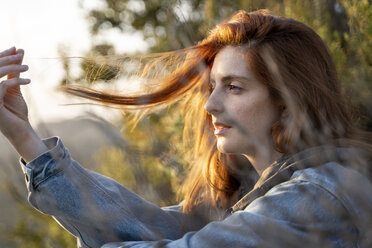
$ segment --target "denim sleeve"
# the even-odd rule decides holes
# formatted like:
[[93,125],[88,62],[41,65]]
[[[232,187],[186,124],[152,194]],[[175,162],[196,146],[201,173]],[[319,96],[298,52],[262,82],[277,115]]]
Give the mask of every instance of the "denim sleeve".
[[78,238],[79,247],[99,247],[107,242],[139,240],[179,239],[182,235],[183,221],[185,217],[178,207],[174,207],[162,209],[146,201],[113,180],[101,175],[85,169],[70,157],[69,153],[57,136],[43,141],[51,149],[27,164],[21,159],[22,168],[25,174],[29,203],[45,214],[51,215],[66,229]]
[[357,247],[357,241],[358,233],[354,226],[346,221],[348,214],[345,208],[335,196],[320,186],[304,180],[292,180],[276,186],[265,195],[256,199],[243,211],[239,211],[222,221],[211,222],[199,231],[188,233],[178,240],[171,240],[132,242],[111,243],[105,244],[102,248],[126,247],[137,248],[153,247],[182,248],[191,248],[198,247],[209,248],[238,247],[274,247],[278,248],[297,247]]

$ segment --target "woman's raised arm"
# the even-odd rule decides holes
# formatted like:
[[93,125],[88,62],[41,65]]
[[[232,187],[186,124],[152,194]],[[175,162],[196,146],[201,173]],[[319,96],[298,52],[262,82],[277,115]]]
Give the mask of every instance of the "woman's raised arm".
[[47,151],[48,149],[40,139],[31,126],[28,120],[28,109],[20,90],[20,85],[24,85],[30,83],[29,79],[20,78],[20,73],[28,70],[28,65],[21,65],[23,60],[24,50],[13,47],[0,53],[0,77],[2,81],[0,83],[0,131],[9,141],[24,160],[28,162],[35,158],[39,155]]

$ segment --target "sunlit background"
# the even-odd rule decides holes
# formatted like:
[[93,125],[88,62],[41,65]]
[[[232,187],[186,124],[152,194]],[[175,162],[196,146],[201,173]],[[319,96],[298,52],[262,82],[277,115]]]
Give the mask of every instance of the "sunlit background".
[[[61,57],[82,57],[86,56],[136,54],[174,50],[192,45],[204,37],[209,28],[223,20],[239,9],[252,10],[268,8],[277,14],[300,20],[318,32],[328,46],[338,68],[343,89],[361,115],[359,120],[364,129],[372,130],[372,2],[365,0],[265,0],[161,0],[157,1],[131,0],[0,0],[0,51],[13,46],[26,50],[24,62],[31,68],[22,76],[32,79],[32,84],[22,88],[30,110],[30,120],[42,138],[54,135],[60,136],[74,158],[86,167],[111,177],[150,201],[163,206],[178,203],[177,193],[187,165],[182,148],[182,121],[176,107],[154,113],[141,121],[135,130],[125,125],[132,119],[133,115],[123,115],[120,111],[89,105],[65,105],[83,101],[55,91],[68,74],[71,78],[80,78],[82,73],[81,59],[61,60]],[[18,156],[4,138],[0,135],[0,247],[75,247],[75,240],[49,217],[38,213],[28,205],[23,175],[18,164]],[[132,159],[133,154],[141,154],[140,158]]]
[[93,37],[89,31],[90,20],[87,16],[90,9],[99,7],[102,1],[96,0],[66,0],[62,1],[50,0],[0,0],[0,25],[2,33],[0,40],[0,49],[4,50],[12,46],[24,49],[25,53],[24,63],[30,66],[30,70],[22,75],[32,80],[32,85],[23,89],[26,98],[30,108],[31,122],[35,124],[41,121],[46,121],[70,118],[81,114],[87,111],[97,112],[107,118],[112,117],[113,111],[87,105],[81,106],[63,106],[63,104],[71,103],[69,98],[55,90],[63,76],[63,69],[61,61],[57,58],[61,56],[58,51],[64,50],[66,56],[84,56],[94,44],[98,44],[108,40],[115,45],[117,53],[133,53],[146,50],[147,45],[140,34],[126,34],[113,30],[99,34]]
[[[56,90],[60,84],[64,74],[63,64],[60,59],[61,55],[78,57],[86,55],[93,45],[103,43],[107,40],[114,45],[117,53],[132,53],[143,52],[147,49],[147,45],[140,33],[134,34],[125,34],[116,30],[107,31],[94,36],[90,32],[90,20],[87,13],[93,8],[98,8],[104,2],[93,0],[82,1],[76,0],[0,0],[0,50],[4,50],[13,46],[24,49],[25,53],[24,64],[28,65],[30,69],[21,76],[32,79],[32,84],[22,88],[25,97],[29,107],[30,121],[44,138],[50,134],[68,137],[75,136],[76,140],[70,143],[71,150],[80,150],[83,156],[75,155],[82,160],[91,156],[112,140],[112,136],[119,137],[121,133],[107,134],[107,129],[112,132],[114,131],[103,122],[98,123],[83,118],[90,113],[94,113],[103,118],[109,120],[117,119],[121,112],[90,105],[83,105],[65,106],[69,104],[80,100],[75,100]],[[26,247],[32,247],[35,233],[29,236],[21,234],[25,239],[19,243],[15,242],[17,234],[17,222],[19,231],[23,232],[21,223],[30,223],[16,206],[18,192],[22,195],[17,200],[26,200],[26,192],[24,186],[22,173],[19,166],[17,156],[4,139],[0,136],[0,142],[2,157],[0,161],[0,207],[2,211],[0,215],[0,247],[25,247],[24,243],[30,244]],[[9,189],[3,189],[13,184],[19,187],[9,195]],[[72,73],[79,72],[79,59],[72,68]],[[88,149],[79,149],[78,146],[86,146]],[[46,127],[40,132],[40,125]],[[13,226],[15,231],[8,232]],[[78,142],[85,137],[85,142]],[[47,247],[46,244],[36,247]]]

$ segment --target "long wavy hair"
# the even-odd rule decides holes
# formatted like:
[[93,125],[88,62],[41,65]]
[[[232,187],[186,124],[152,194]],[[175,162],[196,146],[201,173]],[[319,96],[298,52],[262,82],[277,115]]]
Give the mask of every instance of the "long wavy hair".
[[[272,137],[276,145],[277,150],[286,155],[314,146],[327,144],[342,145],[344,140],[355,140],[355,143],[369,143],[368,138],[355,127],[350,113],[342,95],[334,63],[323,41],[311,28],[295,20],[271,15],[266,9],[252,12],[239,11],[230,18],[213,28],[205,39],[193,46],[182,50],[152,55],[158,59],[140,69],[142,78],[152,78],[155,83],[151,89],[139,94],[127,95],[97,91],[93,89],[69,85],[65,89],[68,93],[110,105],[118,105],[124,108],[133,108],[148,109],[178,101],[182,102],[185,126],[184,133],[193,148],[190,154],[190,170],[183,186],[184,201],[183,212],[190,212],[201,203],[211,208],[226,209],[231,205],[233,196],[241,185],[232,168],[237,168],[240,160],[237,155],[222,154],[217,149],[211,118],[205,110],[204,106],[209,95],[209,74],[216,54],[226,46],[239,46],[245,48],[247,65],[257,79],[267,86],[273,100],[283,105],[283,116],[272,126]],[[158,66],[163,65],[162,69]]]

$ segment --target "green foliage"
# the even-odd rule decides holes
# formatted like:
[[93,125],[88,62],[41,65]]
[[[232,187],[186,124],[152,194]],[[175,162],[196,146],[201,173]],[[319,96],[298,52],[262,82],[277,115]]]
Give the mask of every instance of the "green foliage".
[[37,211],[33,208],[23,199],[22,195],[13,182],[7,182],[5,191],[13,198],[19,211],[19,220],[13,228],[3,231],[3,235],[5,232],[6,240],[10,241],[9,247],[19,247],[38,248],[42,247],[49,248],[57,248],[76,247],[76,239],[68,232],[61,227],[55,220],[50,217]]
[[[172,205],[178,203],[178,191],[187,163],[182,156],[182,141],[181,128],[182,124],[180,116],[175,107],[172,109],[166,109],[152,114],[140,120],[136,126],[129,125],[125,125],[122,132],[129,144],[125,149],[113,148],[109,148],[105,150],[98,156],[101,166],[100,172],[105,175],[111,177],[148,200],[161,206]],[[123,118],[123,123],[131,123],[135,117],[135,114],[131,113],[127,113]]]
[[362,116],[361,124],[367,129],[372,130],[372,71],[371,67],[372,59],[372,26],[371,22],[372,4],[369,0],[326,0],[322,1],[316,0],[269,0],[265,1],[255,0],[231,0],[227,1],[217,0],[170,1],[160,0],[145,1],[141,0],[102,0],[106,8],[90,11],[90,17],[93,22],[92,33],[98,33],[103,30],[117,28],[125,32],[141,31],[150,45],[150,52],[174,50],[192,45],[204,37],[208,29],[215,24],[228,17],[234,12],[240,9],[251,11],[263,8],[270,9],[273,13],[296,19],[305,23],[314,29],[323,39],[327,44],[335,60],[343,88],[349,97],[352,103]]
[[[150,47],[148,52],[161,52],[178,49],[192,45],[204,37],[209,28],[226,18],[239,9],[250,11],[267,7],[275,14],[291,17],[305,23],[314,29],[326,42],[336,62],[343,88],[362,115],[361,124],[372,131],[372,2],[367,0],[264,0],[192,0],[188,1],[172,0],[100,0],[105,4],[103,8],[91,10],[88,15],[92,22],[91,31],[93,35],[98,34],[105,30],[118,29],[123,32],[142,32]],[[123,149],[115,148],[107,148],[96,158],[102,163],[99,172],[111,177],[151,201],[162,206],[177,203],[177,194],[187,167],[187,162],[183,156],[182,141],[182,130],[183,124],[176,106],[152,113],[139,121],[135,129],[128,125],[134,118],[134,114],[128,113],[121,120],[125,125],[122,132],[129,145]],[[70,235],[62,229],[50,218],[24,208],[20,211],[26,216],[9,234],[17,240],[21,247],[75,247],[74,242]],[[117,67],[103,66],[98,63],[85,61],[81,66],[84,74],[72,81],[80,81],[84,79],[109,81],[117,76]],[[116,54],[113,44],[95,44],[86,57],[92,57]],[[69,74],[70,68],[67,60],[64,61],[66,76],[62,83],[72,80]]]
[[25,217],[25,218],[19,221],[9,235],[11,235],[16,243],[18,247],[38,248],[42,247],[49,248],[53,248],[76,247],[76,241],[74,237],[65,230],[56,222],[50,217],[37,212],[33,208],[31,213],[30,211]]
[[344,34],[345,40],[348,46],[343,55],[346,59],[344,66],[344,71],[342,81],[345,88],[348,92],[355,104],[359,106],[362,114],[364,114],[362,121],[363,125],[370,130],[372,130],[372,49],[372,5],[371,1],[365,0],[359,1],[349,0],[342,1],[348,16],[348,24],[350,28],[349,32]]

